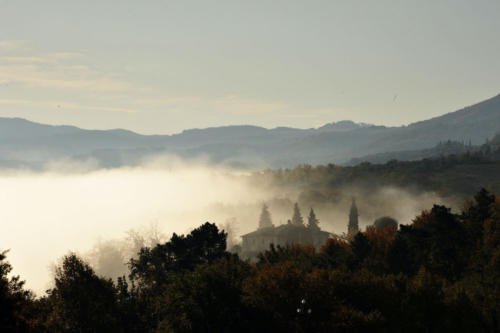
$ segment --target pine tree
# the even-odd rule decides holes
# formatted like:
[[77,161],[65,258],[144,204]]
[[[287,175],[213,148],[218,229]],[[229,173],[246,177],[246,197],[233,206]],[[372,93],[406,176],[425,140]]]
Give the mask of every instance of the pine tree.
[[259,228],[268,228],[273,226],[270,213],[266,204],[263,204],[263,205],[259,221]]
[[311,207],[310,212],[308,218],[308,228],[316,230],[319,230],[319,221],[316,216],[314,211]]
[[291,221],[293,225],[302,226],[304,225],[302,216],[299,208],[297,203],[295,203],[294,208],[294,213]]

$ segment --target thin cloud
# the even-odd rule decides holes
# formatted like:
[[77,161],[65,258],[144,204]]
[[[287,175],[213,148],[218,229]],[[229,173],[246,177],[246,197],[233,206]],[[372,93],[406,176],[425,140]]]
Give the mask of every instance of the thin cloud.
[[199,103],[202,101],[201,98],[193,96],[185,96],[183,97],[173,97],[151,98],[146,98],[138,99],[137,98],[136,103],[141,104],[159,106],[172,104],[179,103]]
[[17,51],[4,56],[0,57],[0,83],[18,83],[33,87],[82,90],[89,91],[114,92],[127,91],[132,87],[128,82],[118,79],[109,73],[103,73],[95,70],[91,70],[86,64],[75,62],[74,59],[82,58],[85,54],[78,52],[57,52],[37,54],[32,52],[26,55],[26,49],[20,50],[28,42],[22,41],[8,40],[10,41],[0,41],[0,50],[5,49]]
[[60,60],[72,59],[74,58],[83,57],[84,55],[83,53],[75,52],[56,52],[48,54],[49,57]]
[[234,95],[228,95],[223,97],[213,98],[206,98],[191,96],[140,99],[135,101],[137,104],[160,107],[170,110],[182,109],[183,110],[210,110],[232,114],[244,114],[267,113],[279,112],[284,110],[289,106],[286,104],[278,102],[273,102],[249,99]]
[[99,106],[86,106],[75,104],[64,104],[60,106],[69,108],[87,110],[99,111],[114,112],[131,113],[135,113],[139,111],[135,110],[126,108],[115,107]]
[[317,115],[313,114],[288,114],[283,116],[284,118],[301,119],[306,119],[317,118]]
[[[105,76],[90,78],[72,78],[71,75],[75,73],[62,71],[62,73],[56,70],[42,68],[33,64],[28,65],[8,65],[0,66],[0,79],[4,82],[22,83],[31,86],[47,88],[76,89],[84,90],[109,92],[124,91],[130,89],[130,83]],[[80,70],[85,67],[79,67]]]
[[7,51],[13,51],[18,49],[25,48],[27,44],[27,41],[21,40],[0,40],[0,50]]
[[45,55],[31,56],[6,56],[0,57],[0,62],[12,63],[16,64],[42,64],[47,63],[56,64],[60,61],[72,59],[83,56],[84,55],[80,53],[64,52],[59,53],[50,53]]
[[324,124],[325,122],[338,121],[348,119],[356,122],[358,121],[362,123],[363,119],[360,119],[355,109],[337,108],[323,108],[321,109],[313,109],[308,112],[309,114],[313,115],[320,120],[320,124]]
[[12,99],[0,99],[0,104],[7,105],[32,105],[32,103],[31,101]]
[[54,101],[37,101],[17,99],[0,99],[0,104],[5,105],[15,105],[35,107],[57,108],[63,110],[83,110],[98,111],[111,112],[134,113],[138,111],[136,110],[126,108],[106,106],[91,106],[68,102]]
[[276,112],[284,110],[287,106],[286,104],[277,102],[271,102],[256,100],[242,98],[238,96],[231,95],[220,98],[214,100],[214,106],[227,112],[235,114],[244,114],[267,113]]
[[0,61],[3,62],[11,63],[32,64],[46,63],[47,61],[48,60],[42,57],[30,56],[7,56],[5,57],[0,57]]

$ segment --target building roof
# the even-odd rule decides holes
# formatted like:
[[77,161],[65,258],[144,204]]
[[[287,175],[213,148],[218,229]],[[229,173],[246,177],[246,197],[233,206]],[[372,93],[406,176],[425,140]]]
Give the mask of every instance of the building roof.
[[323,231],[319,229],[311,229],[304,226],[299,226],[291,224],[284,224],[277,227],[273,227],[263,228],[257,230],[246,234],[241,236],[242,238],[249,237],[265,236],[286,235],[291,233],[302,232],[312,232],[317,234],[319,233],[331,235],[330,232]]
[[257,236],[270,235],[274,235],[275,231],[276,228],[273,226],[272,227],[262,228],[258,229],[254,231],[241,236],[242,237]]

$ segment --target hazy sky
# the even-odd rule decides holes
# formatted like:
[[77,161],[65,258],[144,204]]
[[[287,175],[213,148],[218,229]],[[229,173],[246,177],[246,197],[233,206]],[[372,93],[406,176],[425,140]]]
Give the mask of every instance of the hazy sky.
[[72,124],[86,128],[127,128],[143,133],[172,133],[187,128],[235,124],[252,124],[270,127],[282,125],[306,128],[344,119],[397,126],[452,111],[500,93],[500,1],[441,0],[425,1],[290,1],[188,1],[88,1],[46,1],[0,0],[0,116],[25,118],[50,124]]

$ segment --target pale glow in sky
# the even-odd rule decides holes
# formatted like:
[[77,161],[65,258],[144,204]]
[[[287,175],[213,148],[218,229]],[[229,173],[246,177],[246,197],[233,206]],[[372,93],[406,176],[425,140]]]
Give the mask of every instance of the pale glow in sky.
[[175,133],[187,128],[237,124],[252,124],[266,127],[287,126],[306,128],[344,119],[389,125],[400,125],[444,114],[493,96],[500,92],[500,19],[500,2],[483,0],[415,1],[233,1],[18,1],[0,0],[0,117],[21,117],[49,124],[70,124],[86,128],[125,128],[144,133]]

